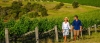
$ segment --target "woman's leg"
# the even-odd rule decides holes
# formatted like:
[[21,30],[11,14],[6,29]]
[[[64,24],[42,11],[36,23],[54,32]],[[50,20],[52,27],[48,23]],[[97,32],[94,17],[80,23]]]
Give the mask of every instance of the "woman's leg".
[[64,36],[64,42],[66,42],[66,36]]
[[64,43],[68,42],[67,41],[67,36],[64,36]]
[[67,35],[66,37],[66,43],[67,41]]

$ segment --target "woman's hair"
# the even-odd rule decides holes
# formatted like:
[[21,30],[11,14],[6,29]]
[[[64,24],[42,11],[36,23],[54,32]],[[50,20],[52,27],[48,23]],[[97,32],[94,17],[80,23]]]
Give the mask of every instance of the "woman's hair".
[[68,17],[65,17],[64,20],[64,22],[66,18],[68,22],[69,21]]
[[74,17],[78,18],[78,16],[76,14]]

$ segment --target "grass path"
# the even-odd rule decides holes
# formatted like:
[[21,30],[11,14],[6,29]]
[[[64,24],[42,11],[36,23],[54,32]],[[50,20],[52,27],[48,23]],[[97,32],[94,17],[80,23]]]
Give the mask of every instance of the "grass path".
[[[90,36],[86,35],[82,37],[84,38],[81,40],[77,40],[76,42],[72,41],[67,43],[100,43],[100,33],[92,33],[92,35]],[[60,43],[62,43],[61,41]]]
[[[95,33],[93,32],[91,36],[85,35],[84,34],[83,39],[78,40],[74,41],[65,42],[68,43],[100,43],[100,31],[99,33]],[[47,39],[46,42],[51,43],[53,43],[51,39]],[[41,43],[45,43],[45,41],[43,40],[41,40]],[[63,40],[60,42],[56,42],[59,43],[64,43]]]

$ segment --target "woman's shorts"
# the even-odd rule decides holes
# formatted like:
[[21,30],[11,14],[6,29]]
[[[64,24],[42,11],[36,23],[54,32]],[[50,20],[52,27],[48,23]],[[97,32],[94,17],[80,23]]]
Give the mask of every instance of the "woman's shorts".
[[69,30],[67,29],[63,29],[63,36],[65,36],[69,35]]

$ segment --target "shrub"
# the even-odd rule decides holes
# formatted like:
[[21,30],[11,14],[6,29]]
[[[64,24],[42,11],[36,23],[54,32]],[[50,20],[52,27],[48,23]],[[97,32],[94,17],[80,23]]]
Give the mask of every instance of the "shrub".
[[79,3],[76,1],[75,0],[72,4],[73,8],[78,8],[79,7]]
[[8,28],[10,28],[14,26],[16,22],[15,21],[14,19],[10,19],[9,21],[5,23],[5,27]]
[[38,16],[38,12],[31,12],[27,15],[31,18],[36,18]]
[[23,4],[21,3],[23,2],[18,1],[20,2],[15,1],[13,2],[12,3],[11,8],[14,10],[19,10]]
[[34,12],[29,14],[29,15],[33,15],[29,17],[33,18],[32,17],[34,18],[38,16],[38,12],[40,12],[42,16],[47,16],[48,15],[47,12],[46,8],[40,4],[34,3],[35,4],[31,4],[29,1],[26,5],[23,6],[22,2],[20,1],[15,1],[11,3],[13,4],[9,7],[1,7],[0,5],[0,18],[3,17],[3,18],[8,20],[9,19],[11,18],[18,19],[24,15],[25,14],[29,13],[30,12]]
[[4,26],[3,19],[0,18],[0,39],[3,39],[4,37]]
[[48,16],[46,8],[40,4],[35,3],[31,5],[33,6],[33,8],[36,12],[40,12],[42,17],[47,16]]
[[61,8],[64,4],[62,2],[60,3],[53,8],[56,9],[56,10]]
[[24,12],[20,12],[18,16],[18,18],[20,18],[26,13]]
[[35,19],[38,15],[39,17],[38,13],[39,12],[34,12],[33,16]]
[[5,7],[1,7],[0,12],[1,17],[5,17],[6,16],[6,12]]
[[41,13],[42,17],[47,16],[48,16],[47,11],[48,10],[45,10],[41,11]]
[[27,4],[27,5],[24,6],[25,11],[27,12],[31,11],[34,6],[33,7],[29,1]]
[[18,1],[14,1],[11,6],[12,12],[12,13],[16,13],[16,17],[14,17],[18,19],[19,17],[18,16],[21,11],[21,6],[23,5],[21,1],[17,2]]
[[27,32],[29,25],[30,19],[23,17],[21,17],[19,21],[16,22],[14,26],[9,29],[10,31],[10,35],[15,36],[13,35],[20,36],[25,33]]

